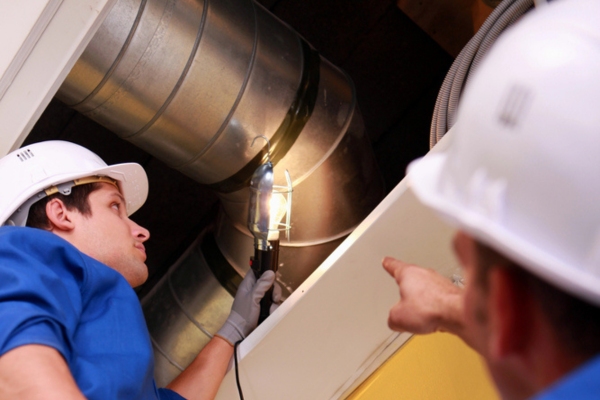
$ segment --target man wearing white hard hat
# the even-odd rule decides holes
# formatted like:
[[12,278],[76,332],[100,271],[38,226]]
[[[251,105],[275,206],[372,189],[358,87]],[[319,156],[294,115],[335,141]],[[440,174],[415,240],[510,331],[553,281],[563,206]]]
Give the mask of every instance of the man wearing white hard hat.
[[388,322],[391,328],[419,333],[446,331],[457,334],[483,355],[503,398],[570,399],[600,398],[600,177],[600,3],[596,0],[557,0],[531,12],[500,36],[466,87],[459,108],[450,148],[445,153],[431,154],[409,166],[408,179],[418,199],[458,229],[454,242],[455,253],[464,268],[465,288],[461,289],[433,271],[390,258],[384,258],[383,266],[398,282],[401,300],[391,308]]
[[143,283],[148,276],[144,243],[149,237],[149,232],[128,218],[146,201],[148,189],[147,177],[142,167],[132,163],[107,166],[98,156],[83,147],[62,140],[31,144],[0,159],[0,185],[3,190],[0,202],[0,398],[71,399],[201,399],[214,397],[227,369],[235,343],[243,339],[256,325],[260,309],[259,302],[274,280],[274,273],[266,273],[258,280],[248,273],[239,288],[229,317],[223,326],[192,363],[167,389],[157,389],[153,377],[153,363],[151,343],[139,302],[132,288]]

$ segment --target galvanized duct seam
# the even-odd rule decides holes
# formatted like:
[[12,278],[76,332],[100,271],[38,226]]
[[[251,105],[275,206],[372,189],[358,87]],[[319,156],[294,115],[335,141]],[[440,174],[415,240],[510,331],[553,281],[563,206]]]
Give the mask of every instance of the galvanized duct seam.
[[[275,166],[288,152],[294,143],[312,114],[316,99],[316,94],[313,88],[318,87],[319,77],[319,56],[317,52],[312,50],[309,44],[299,38],[304,61],[301,81],[295,98],[281,124],[270,139],[270,158]],[[267,152],[267,144],[244,167],[235,174],[222,181],[207,185],[219,193],[231,193],[247,187],[252,174],[260,164],[264,163]],[[254,64],[256,45],[258,38],[258,30],[256,26],[253,53],[248,74],[244,82],[244,86],[234,106],[236,108],[244,91]],[[232,108],[225,121],[210,143],[214,143],[224,130],[236,109]],[[192,160],[189,164],[197,159],[208,150],[208,145],[205,150]],[[296,185],[299,180],[293,180]],[[253,2],[255,12],[256,7]]]
[[327,152],[323,154],[322,158],[317,162],[301,176],[294,179],[294,184],[299,185],[326,161],[333,153],[343,139],[352,121],[355,112],[357,108],[356,89],[350,77],[343,71],[341,71],[346,78],[350,85],[352,94],[351,97],[351,102],[348,109],[348,113],[345,118],[345,122],[343,126],[340,130],[340,133],[330,147]]
[[172,365],[177,368],[181,372],[185,370],[185,368],[175,361],[158,343],[152,336],[150,338],[153,345],[156,350]]
[[167,276],[167,278],[169,289],[177,305],[187,318],[192,323],[203,333],[208,337],[212,338],[213,336],[203,325],[196,320],[186,308],[180,300],[176,290],[174,288],[172,282],[171,275],[170,272]]
[[[280,241],[280,247],[301,248],[326,244],[335,241],[342,239],[348,236],[355,229],[357,225],[355,225],[335,235],[330,236],[316,240],[310,241],[298,241],[292,242]],[[254,238],[244,230],[240,229],[239,225],[234,225],[234,228],[242,234],[250,238]]]
[[142,0],[131,29],[119,53],[103,78],[100,82],[84,99],[77,103],[68,105],[74,108],[83,108],[90,101],[94,98],[110,79],[126,53],[136,32],[147,4],[147,0]]
[[[201,158],[223,133],[230,122],[233,115],[237,109],[247,86],[255,64],[258,41],[258,26],[256,6],[254,2],[251,2],[252,4],[254,24],[254,33],[255,33],[249,66],[237,96],[229,112],[225,118],[222,124],[213,136],[207,143],[204,149],[191,159],[173,167],[177,169],[181,169],[186,166]],[[205,0],[205,14],[208,7],[208,0]],[[197,50],[196,46],[191,56],[192,60]]]
[[200,43],[206,20],[208,9],[208,0],[204,0],[203,12],[199,28],[198,28],[194,44],[187,61],[176,84],[174,86],[171,92],[162,105],[151,119],[139,130],[130,135],[123,135],[123,138],[130,139],[140,135],[148,130],[162,115],[169,106],[181,87],[189,71]]

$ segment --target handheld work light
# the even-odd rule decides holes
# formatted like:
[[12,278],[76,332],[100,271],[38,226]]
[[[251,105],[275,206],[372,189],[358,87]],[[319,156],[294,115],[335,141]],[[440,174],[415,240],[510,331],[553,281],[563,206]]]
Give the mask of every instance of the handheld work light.
[[[285,169],[286,186],[274,185],[273,165],[270,158],[270,144],[267,138],[261,135],[256,138],[261,137],[267,141],[268,148],[267,161],[256,169],[250,181],[250,195],[248,215],[248,227],[254,238],[254,256],[249,260],[256,277],[259,278],[265,271],[270,270],[277,272],[278,266],[279,245],[280,233],[284,231],[289,241],[289,236],[292,200],[292,184],[289,172]],[[261,309],[258,324],[269,316],[272,302],[272,294],[273,288],[270,288],[261,301]]]

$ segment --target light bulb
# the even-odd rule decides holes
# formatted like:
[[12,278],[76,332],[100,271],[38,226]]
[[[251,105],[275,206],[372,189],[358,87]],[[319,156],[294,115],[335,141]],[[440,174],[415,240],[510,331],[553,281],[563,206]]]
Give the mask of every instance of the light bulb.
[[280,224],[283,218],[287,212],[287,201],[285,197],[282,193],[273,192],[271,196],[270,203],[270,218],[269,227],[268,240],[279,240],[279,230]]

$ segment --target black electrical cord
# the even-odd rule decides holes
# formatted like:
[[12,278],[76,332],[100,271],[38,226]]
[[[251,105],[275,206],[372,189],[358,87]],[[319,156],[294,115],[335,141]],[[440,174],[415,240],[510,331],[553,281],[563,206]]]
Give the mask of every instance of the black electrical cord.
[[239,379],[238,363],[238,359],[237,355],[238,347],[242,340],[238,340],[234,345],[234,360],[235,368],[236,382],[240,399],[240,400],[244,400],[244,399]]

